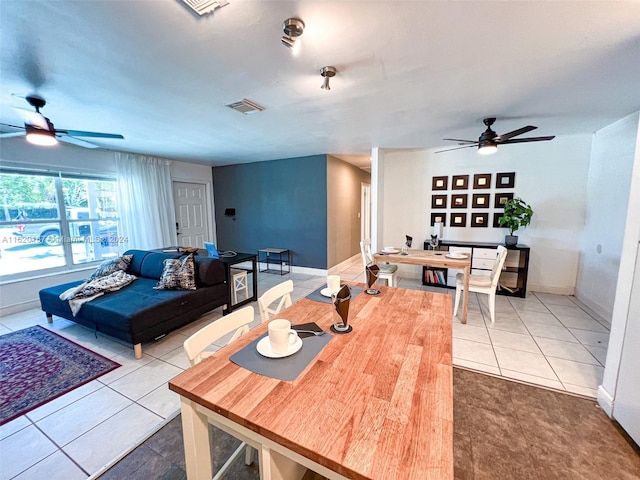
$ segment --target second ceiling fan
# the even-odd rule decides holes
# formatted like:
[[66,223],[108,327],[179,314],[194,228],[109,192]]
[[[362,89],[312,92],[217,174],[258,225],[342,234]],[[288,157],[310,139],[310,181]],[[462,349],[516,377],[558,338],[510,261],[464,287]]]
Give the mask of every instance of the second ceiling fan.
[[477,141],[447,138],[443,140],[459,142],[461,146],[434,152],[438,153],[465,148],[478,147],[478,153],[486,155],[493,153],[497,150],[498,145],[514,143],[521,143],[553,140],[556,136],[532,137],[516,139],[512,138],[536,129],[538,127],[529,125],[507,133],[499,135],[491,128],[496,120],[495,116],[483,119],[483,123],[488,127],[480,136]]

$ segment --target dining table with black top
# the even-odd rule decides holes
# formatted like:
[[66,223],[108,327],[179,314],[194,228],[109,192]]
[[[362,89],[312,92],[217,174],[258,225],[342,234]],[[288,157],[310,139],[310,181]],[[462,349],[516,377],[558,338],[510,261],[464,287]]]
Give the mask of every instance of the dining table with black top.
[[[348,321],[353,330],[346,334],[333,333],[330,328],[339,319],[333,304],[309,295],[272,318],[289,320],[302,338],[302,347],[283,359],[263,357],[255,352],[257,343],[266,335],[268,323],[264,323],[171,380],[168,388],[180,395],[187,476],[191,480],[212,478],[211,451],[216,432],[207,427],[210,423],[258,450],[261,480],[295,480],[303,477],[307,468],[331,480],[430,479],[453,479],[453,407],[452,332],[450,296],[439,293],[382,286],[378,295],[365,294],[363,284],[353,284]],[[286,379],[276,378],[292,365],[297,369]],[[259,366],[243,363],[248,358]]]

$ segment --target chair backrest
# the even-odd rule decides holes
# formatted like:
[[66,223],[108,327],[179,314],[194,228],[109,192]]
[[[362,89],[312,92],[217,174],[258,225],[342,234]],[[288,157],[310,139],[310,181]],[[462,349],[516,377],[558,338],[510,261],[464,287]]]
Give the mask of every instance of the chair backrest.
[[363,239],[360,243],[362,262],[363,260],[363,267],[366,271],[366,267],[374,262],[373,255],[371,249],[371,239]]
[[[292,305],[292,301],[290,295],[293,290],[293,283],[290,279],[271,288],[265,292],[259,297],[258,302],[260,312],[261,320],[263,323],[269,320],[270,317],[277,314],[286,308]],[[279,302],[275,308],[271,308],[271,305],[278,300],[279,298]]]
[[184,349],[192,366],[197,364],[205,358],[215,352],[205,352],[204,350],[210,345],[229,333],[234,332],[228,344],[245,334],[249,332],[249,325],[254,319],[254,309],[251,305],[228,314],[204,327],[189,337],[184,343]]
[[497,256],[493,266],[491,274],[492,282],[492,287],[497,286],[499,278],[503,268],[508,252],[508,250],[504,246],[500,245],[497,248]]

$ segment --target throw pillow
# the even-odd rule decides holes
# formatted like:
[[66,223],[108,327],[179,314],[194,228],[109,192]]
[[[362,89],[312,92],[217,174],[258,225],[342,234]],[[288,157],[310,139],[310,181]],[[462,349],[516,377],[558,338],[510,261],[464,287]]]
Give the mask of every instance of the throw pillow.
[[158,283],[154,288],[160,290],[164,289],[189,290],[196,290],[195,275],[195,269],[193,253],[179,259],[168,259],[164,260],[164,268],[160,279]]
[[119,270],[127,271],[131,262],[133,258],[133,255],[122,255],[122,256],[115,258],[107,260],[100,264],[97,268],[91,275],[87,280],[90,281],[109,275]]

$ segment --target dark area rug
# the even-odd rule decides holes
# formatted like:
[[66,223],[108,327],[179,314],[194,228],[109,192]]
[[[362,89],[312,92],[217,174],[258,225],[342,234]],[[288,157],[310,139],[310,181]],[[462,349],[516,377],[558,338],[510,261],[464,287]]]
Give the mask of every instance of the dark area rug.
[[120,365],[67,339],[40,326],[35,326],[0,336],[0,425],[4,424],[120,366]]
[[[632,445],[599,407],[594,400],[532,386],[454,367],[454,474],[456,480],[550,480],[638,480],[640,476],[640,457]],[[123,478],[175,480],[186,479],[181,420],[180,414],[101,476],[99,480],[119,480]],[[215,429],[212,457],[215,472],[235,449],[239,441],[220,431]],[[245,466],[242,456],[224,478],[231,480],[255,480],[260,477],[256,465]],[[325,478],[309,471],[303,480],[317,480]]]

